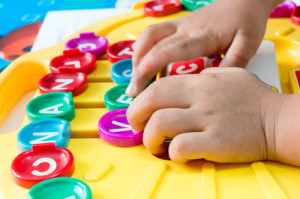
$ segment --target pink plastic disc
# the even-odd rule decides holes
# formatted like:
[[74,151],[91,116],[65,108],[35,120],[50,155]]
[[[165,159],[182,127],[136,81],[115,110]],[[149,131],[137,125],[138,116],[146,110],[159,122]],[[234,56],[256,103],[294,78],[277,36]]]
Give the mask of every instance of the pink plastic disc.
[[107,113],[101,117],[98,124],[98,128],[99,136],[105,141],[111,144],[119,146],[134,146],[142,144],[142,140],[143,134],[142,132],[135,134],[134,134],[130,125],[127,120],[126,115],[126,113],[127,109],[125,108],[123,109],[119,109],[111,111]]

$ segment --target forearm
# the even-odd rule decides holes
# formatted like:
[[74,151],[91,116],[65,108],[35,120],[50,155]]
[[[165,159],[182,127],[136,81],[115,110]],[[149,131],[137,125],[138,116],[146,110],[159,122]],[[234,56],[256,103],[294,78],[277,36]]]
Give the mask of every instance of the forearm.
[[[275,8],[278,4],[282,3],[285,0],[249,0],[251,1],[243,0],[237,0],[240,1],[240,4],[250,4],[248,3],[252,4],[257,5],[261,7],[263,7],[267,10],[265,11],[270,11]],[[232,0],[224,0],[227,1],[231,1],[232,3]],[[220,0],[216,0],[218,1]]]

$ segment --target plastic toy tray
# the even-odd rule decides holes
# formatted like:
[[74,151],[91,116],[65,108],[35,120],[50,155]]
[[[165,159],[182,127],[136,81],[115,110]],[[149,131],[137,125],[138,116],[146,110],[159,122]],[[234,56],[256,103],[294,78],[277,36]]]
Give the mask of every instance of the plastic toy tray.
[[[155,157],[148,152],[143,145],[131,147],[118,147],[107,143],[99,138],[97,124],[100,117],[108,111],[104,106],[104,95],[106,91],[116,85],[110,78],[110,69],[112,65],[104,55],[96,61],[96,70],[88,75],[88,87],[85,92],[73,98],[75,106],[75,117],[71,122],[72,135],[69,143],[68,148],[74,155],[75,171],[72,177],[79,179],[87,183],[92,191],[93,198],[99,199],[104,198],[132,198],[136,199],[149,198],[255,198],[299,198],[300,192],[300,168],[282,164],[277,162],[257,162],[246,164],[219,164],[202,160],[181,164]],[[50,48],[26,54],[15,61],[0,76],[0,124],[4,120],[9,112],[23,95],[32,90],[37,89],[38,82],[45,74],[49,73],[49,63],[52,58],[62,54],[67,40]],[[282,91],[284,93],[298,93],[298,83],[293,71],[300,67],[300,27],[292,24],[288,18],[269,19],[264,40],[274,41]],[[111,44],[124,40],[135,39],[149,25],[180,17],[190,12],[184,11],[163,17],[151,17],[145,16],[142,8],[144,3],[142,2],[135,5],[130,12],[97,23],[81,30],[80,32],[93,32],[97,35],[104,35]],[[27,198],[28,190],[17,185],[13,180],[11,172],[11,164],[13,160],[20,152],[17,146],[17,135],[19,131],[0,135],[0,145],[1,149],[0,158],[0,198],[7,199],[18,199]],[[78,37],[79,32],[72,35],[69,39]],[[27,116],[24,121],[23,126],[29,123]],[[38,90],[35,96],[41,95]]]

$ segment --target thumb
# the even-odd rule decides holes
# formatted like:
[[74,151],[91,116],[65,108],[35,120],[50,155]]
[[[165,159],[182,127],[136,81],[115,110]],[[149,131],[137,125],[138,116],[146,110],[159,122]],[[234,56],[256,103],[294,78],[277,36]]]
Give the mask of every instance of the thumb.
[[248,62],[252,57],[255,53],[259,46],[261,41],[256,38],[253,38],[242,33],[237,33],[235,37],[224,58],[220,64],[220,67],[235,67],[246,68]]
[[169,155],[171,160],[177,162],[185,162],[189,160],[197,159],[216,160],[218,155],[222,153],[222,147],[216,138],[212,138],[211,133],[207,131],[203,131],[205,132],[189,132],[180,134],[174,137],[170,144],[169,149]]

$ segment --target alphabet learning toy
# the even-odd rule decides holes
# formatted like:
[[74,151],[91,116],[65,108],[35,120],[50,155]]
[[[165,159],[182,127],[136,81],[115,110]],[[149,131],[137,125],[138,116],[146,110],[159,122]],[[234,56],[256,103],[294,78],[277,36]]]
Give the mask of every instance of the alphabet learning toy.
[[[298,199],[300,194],[299,184],[300,168],[275,162],[266,161],[238,164],[222,164],[199,160],[183,164],[173,162],[165,158],[159,158],[150,154],[142,144],[142,132],[134,134],[125,117],[126,109],[120,109],[129,105],[132,100],[125,95],[126,84],[117,85],[111,81],[111,68],[113,63],[108,60],[110,55],[100,55],[106,52],[106,38],[110,47],[121,41],[136,40],[139,34],[149,25],[178,18],[190,12],[185,10],[179,10],[179,3],[173,0],[163,0],[149,3],[145,1],[136,4],[128,13],[108,19],[87,27],[56,46],[24,55],[13,62],[0,76],[0,124],[4,120],[11,109],[24,94],[33,89],[37,91],[34,99],[28,104],[27,113],[22,128],[17,131],[0,135],[0,177],[0,198],[9,199],[35,199],[64,198],[96,199],[105,198],[113,199],[128,198],[136,199],[151,198],[218,198],[227,199],[250,198],[269,198],[276,199],[289,198]],[[266,83],[277,88],[280,93],[299,93],[300,43],[300,27],[294,18],[271,18],[268,22],[264,39],[269,41],[265,41],[246,68]],[[102,50],[100,54],[96,53],[97,59],[88,71],[80,69],[89,68],[84,63],[93,62],[94,57],[88,53],[79,51],[89,51],[98,47],[97,41],[83,40],[78,34],[94,38],[102,38],[100,44]],[[77,86],[81,71],[87,75],[87,87],[74,96],[72,88]],[[173,67],[172,72],[183,73],[195,68],[194,62],[185,62]],[[211,57],[212,65],[217,68],[220,57]],[[68,48],[79,47],[79,50],[64,51],[66,43]],[[51,117],[60,118],[58,124],[52,122]],[[299,19],[299,14],[296,9],[294,17]],[[49,71],[56,74],[49,78]],[[118,109],[110,112],[105,108],[106,103],[109,110]],[[71,124],[71,134],[68,125],[66,120]],[[116,94],[110,94],[111,90],[116,90]],[[52,60],[61,55],[57,62]],[[120,51],[111,51],[114,55]],[[120,105],[114,105],[117,100]],[[41,81],[39,90],[37,85]],[[275,59],[274,46],[276,51]],[[60,92],[56,92],[57,87]]]

